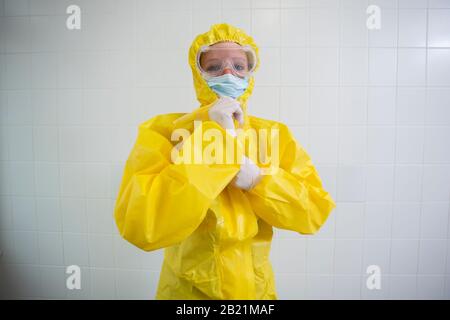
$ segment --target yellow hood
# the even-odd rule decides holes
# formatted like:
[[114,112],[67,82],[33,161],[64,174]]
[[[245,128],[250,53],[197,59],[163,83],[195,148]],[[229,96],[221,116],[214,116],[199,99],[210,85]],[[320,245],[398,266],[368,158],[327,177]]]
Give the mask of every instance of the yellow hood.
[[[249,45],[254,49],[256,56],[256,63],[255,72],[259,67],[260,62],[258,48],[252,38],[240,29],[225,23],[212,25],[208,32],[198,35],[194,40],[189,51],[189,63],[192,71],[194,84],[198,101],[201,103],[200,107],[192,112],[181,117],[174,121],[176,128],[194,120],[207,120],[207,112],[209,108],[218,98],[217,94],[210,88],[198,69],[196,63],[197,54],[201,47],[205,45],[211,45],[218,42],[225,41],[232,41],[242,45]],[[243,94],[237,98],[241,105],[244,115],[244,129],[249,128],[249,122],[247,110],[247,100],[253,91],[254,83],[253,75],[249,80],[249,85]],[[234,125],[238,125],[237,120]]]

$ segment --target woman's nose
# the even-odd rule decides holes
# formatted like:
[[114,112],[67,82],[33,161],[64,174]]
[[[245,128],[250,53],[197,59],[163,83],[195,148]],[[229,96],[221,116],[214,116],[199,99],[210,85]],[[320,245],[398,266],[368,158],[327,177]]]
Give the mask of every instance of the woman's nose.
[[232,72],[233,71],[229,68],[225,68],[223,71],[223,74],[231,74]]

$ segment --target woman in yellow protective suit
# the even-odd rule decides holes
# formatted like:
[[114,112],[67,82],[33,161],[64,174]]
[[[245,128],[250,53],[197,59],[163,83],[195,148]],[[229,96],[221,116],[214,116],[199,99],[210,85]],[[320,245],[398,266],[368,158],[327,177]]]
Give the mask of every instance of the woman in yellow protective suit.
[[[156,116],[140,124],[137,139],[127,160],[115,207],[115,220],[121,235],[129,242],[146,251],[166,248],[156,295],[156,299],[277,299],[273,272],[269,258],[273,226],[303,234],[313,234],[317,232],[336,205],[329,193],[324,190],[319,176],[308,154],[295,139],[287,126],[278,122],[247,115],[247,101],[255,83],[251,75],[259,66],[258,49],[252,38],[239,29],[227,24],[216,24],[207,32],[196,37],[189,51],[189,60],[200,107],[191,113],[171,113]],[[192,134],[182,143],[176,145],[180,155],[187,153],[188,148],[195,152],[204,152],[206,147],[193,141],[196,134],[212,129],[223,134],[223,140],[232,139],[232,147],[240,150],[246,162],[208,163],[204,160],[194,163],[173,162],[173,150],[177,141],[173,141],[172,134],[176,129],[183,129]],[[278,129],[277,149],[279,160],[278,169],[270,174],[262,174],[263,163],[246,156],[250,150],[240,143],[233,128],[239,127],[244,130]],[[235,51],[211,50],[215,48],[229,48],[243,47],[234,57]],[[268,150],[275,151],[274,140],[269,139]],[[226,112],[235,118],[227,124]],[[224,142],[225,155],[232,149]],[[247,65],[242,67],[238,59],[244,59]],[[194,122],[202,122],[197,127]]]

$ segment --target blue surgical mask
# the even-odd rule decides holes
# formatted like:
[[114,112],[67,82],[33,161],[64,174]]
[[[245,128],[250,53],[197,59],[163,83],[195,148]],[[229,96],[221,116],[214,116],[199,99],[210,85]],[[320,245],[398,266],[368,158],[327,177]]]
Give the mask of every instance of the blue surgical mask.
[[231,74],[223,74],[223,75],[211,78],[206,80],[206,81],[211,89],[221,96],[227,96],[231,97],[235,99],[236,98],[243,94],[246,89],[248,85],[248,78],[242,78],[235,76]]

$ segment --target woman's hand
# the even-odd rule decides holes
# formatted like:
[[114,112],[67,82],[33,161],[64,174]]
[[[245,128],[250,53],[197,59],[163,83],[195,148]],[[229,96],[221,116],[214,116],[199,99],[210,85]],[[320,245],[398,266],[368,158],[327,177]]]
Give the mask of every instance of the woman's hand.
[[244,119],[244,115],[242,110],[238,101],[230,97],[222,96],[216,102],[208,111],[208,115],[210,119],[217,122],[222,128],[226,129],[230,129],[230,132],[235,136],[236,136],[234,123],[233,118],[236,118],[241,125],[243,125]]
[[[208,113],[210,119],[216,121],[223,129],[229,129],[229,131],[234,137],[236,135],[233,118],[236,118],[241,125],[243,125],[244,119],[244,115],[242,110],[238,101],[230,97],[222,96],[217,101],[209,110]],[[245,190],[249,190],[255,186],[259,182],[262,177],[260,168],[250,159],[243,154],[243,162],[240,167],[240,170],[231,182],[236,187]]]
[[253,161],[244,155],[243,156],[244,160],[237,175],[235,176],[231,182],[235,187],[246,190],[250,190],[251,189],[258,184],[262,177],[261,170]]

